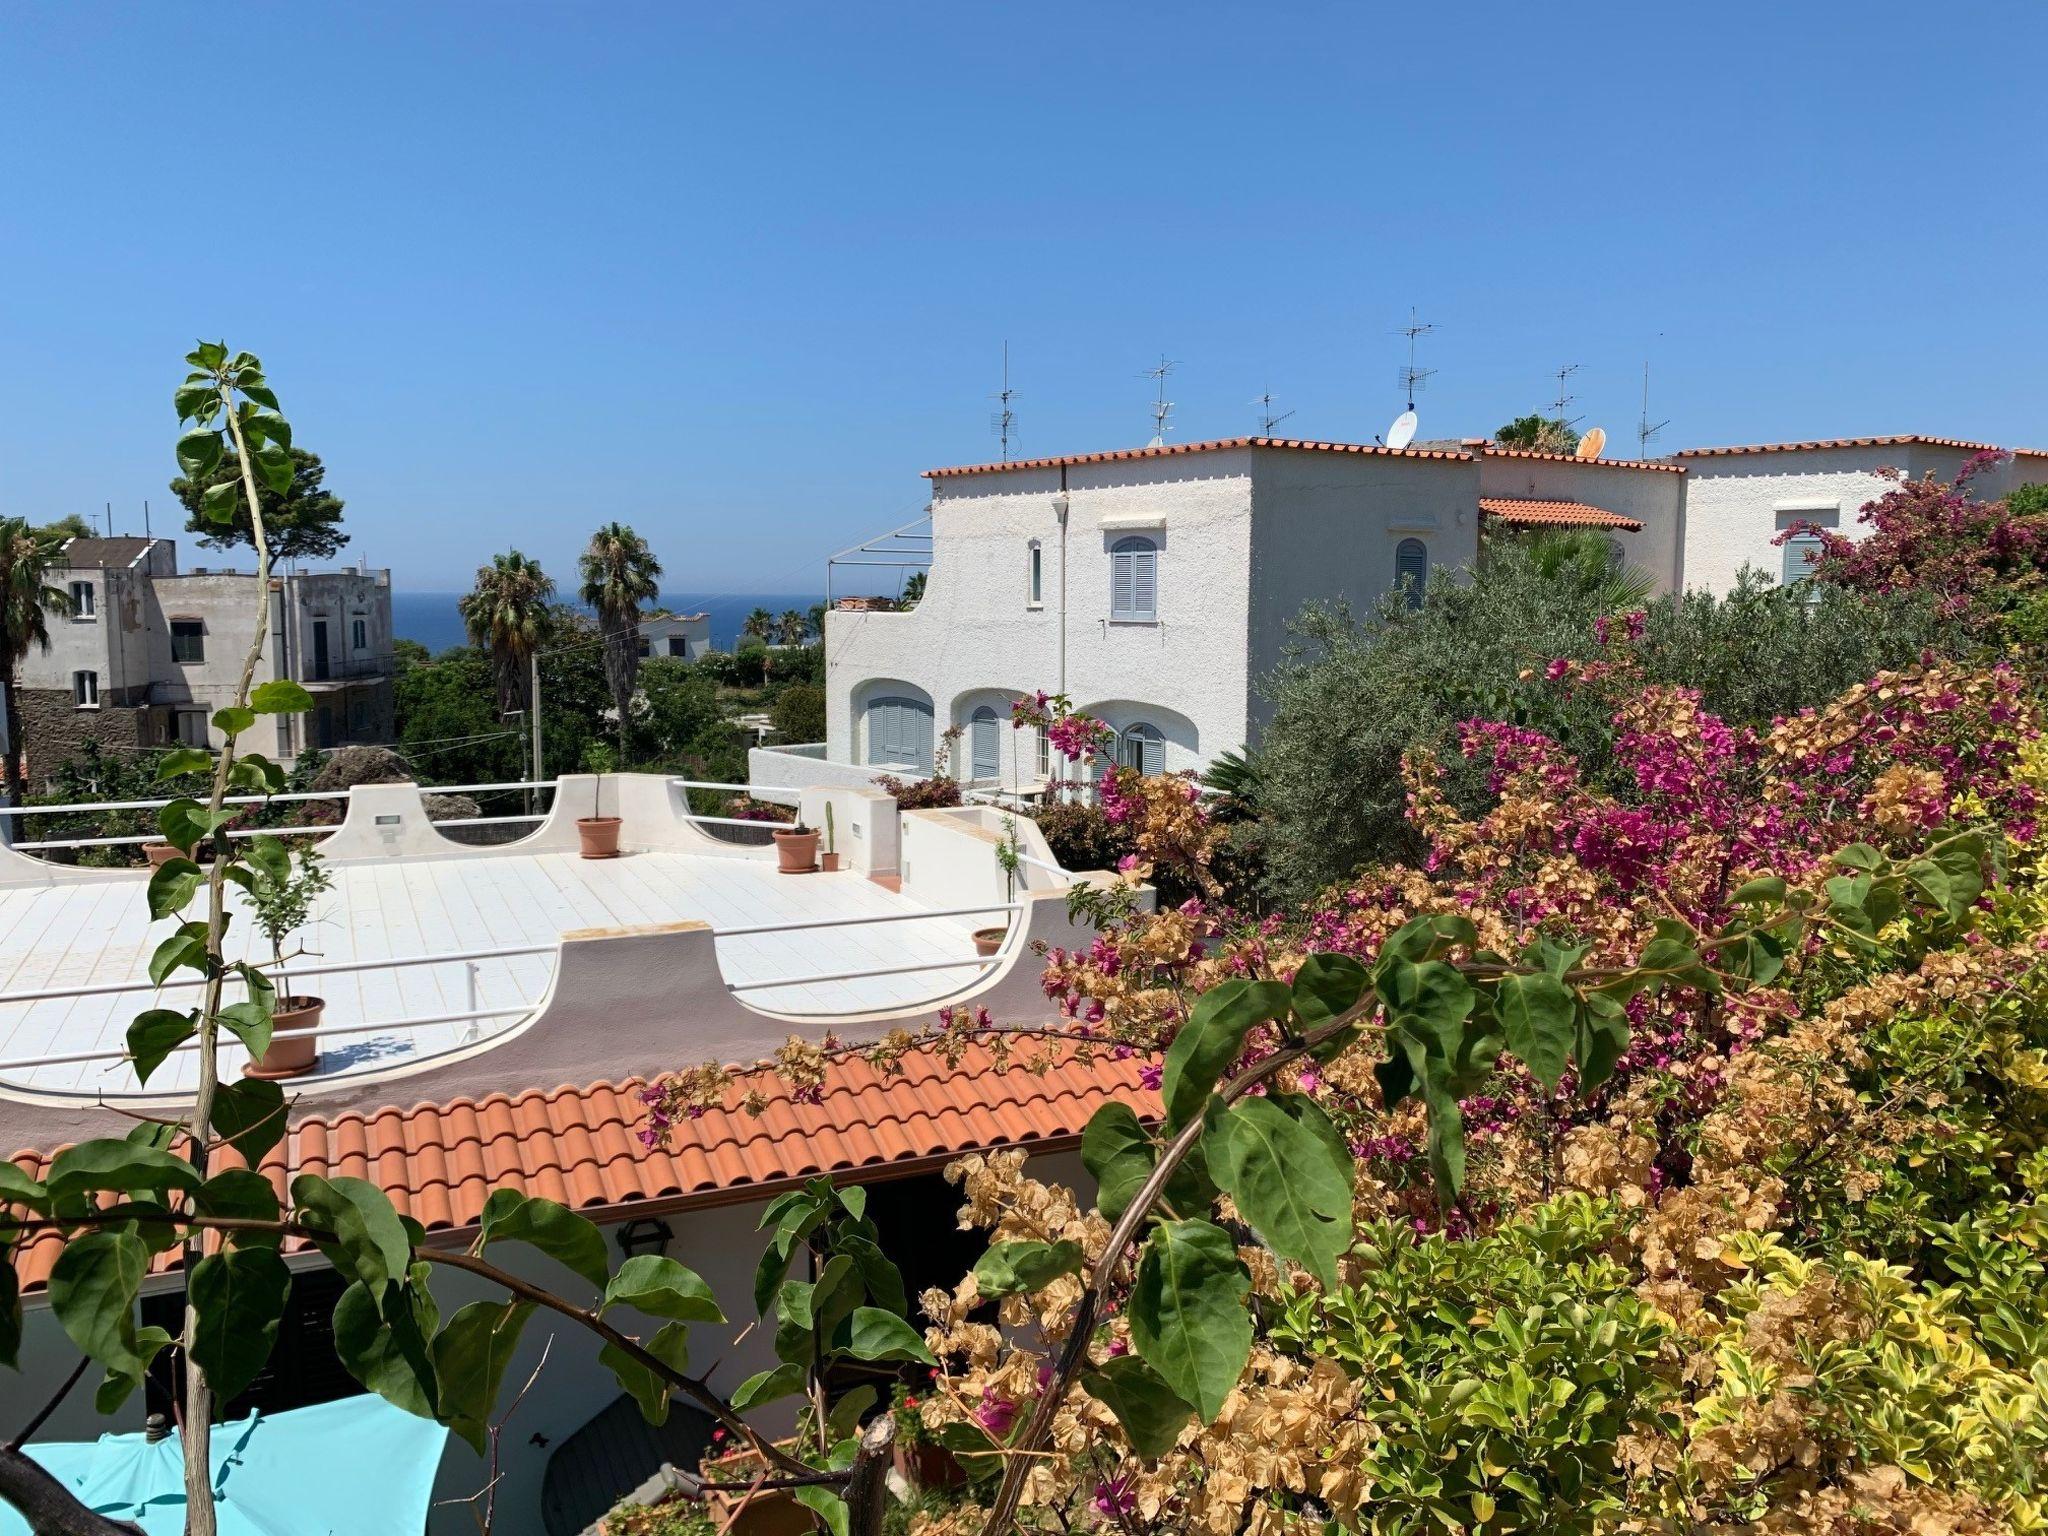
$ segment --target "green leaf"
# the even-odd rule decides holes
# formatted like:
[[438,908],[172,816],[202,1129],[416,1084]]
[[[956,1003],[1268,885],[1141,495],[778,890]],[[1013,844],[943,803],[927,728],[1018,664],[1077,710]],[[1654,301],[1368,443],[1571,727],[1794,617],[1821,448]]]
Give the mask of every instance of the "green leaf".
[[233,523],[239,504],[239,483],[234,480],[224,480],[206,489],[201,498],[201,514],[214,525],[223,526]]
[[162,920],[179,912],[189,903],[205,876],[196,863],[185,858],[171,858],[152,872],[147,889],[147,900],[152,920]]
[[1084,1253],[1078,1243],[1063,1240],[1049,1244],[1037,1241],[998,1243],[987,1249],[973,1269],[979,1292],[983,1298],[996,1298],[1020,1291],[1027,1292],[1039,1290],[1056,1278],[1079,1271],[1084,1264]]
[[1433,1178],[1441,1199],[1455,1196],[1462,1187],[1465,1167],[1465,1143],[1462,1113],[1457,1095],[1447,1085],[1444,1074],[1434,1060],[1423,1080],[1423,1098],[1428,1112],[1426,1144]]
[[174,970],[188,968],[205,975],[208,964],[206,924],[194,922],[185,924],[159,944],[153,952],[147,968],[151,981],[159,986]]
[[1884,855],[1870,845],[1861,842],[1845,846],[1834,855],[1832,861],[1840,867],[1872,873],[1882,870],[1886,863]]
[[868,1192],[864,1186],[854,1184],[834,1188],[834,1198],[841,1208],[856,1221],[863,1219],[866,1211]]
[[212,725],[223,732],[230,740],[250,729],[256,722],[257,716],[254,711],[240,706],[230,705],[215,711],[212,717]]
[[282,496],[291,488],[294,472],[293,462],[288,452],[275,444],[267,443],[255,450],[251,456],[258,475],[271,492]]
[[480,1301],[463,1306],[434,1337],[429,1351],[439,1389],[440,1419],[481,1455],[488,1451],[488,1426],[506,1369],[534,1304],[516,1301],[503,1303]]
[[193,1036],[197,1029],[196,1012],[182,1012],[166,1009],[151,1009],[135,1017],[128,1029],[125,1041],[139,1082],[146,1085],[149,1077],[177,1047]]
[[1104,1216],[1113,1222],[1121,1216],[1151,1173],[1156,1162],[1152,1141],[1136,1114],[1127,1104],[1111,1101],[1095,1112],[1084,1129],[1081,1150],[1084,1166],[1098,1184],[1097,1205]]
[[0,1158],[0,1204],[19,1204],[39,1212],[47,1211],[49,1203],[49,1192],[46,1185],[32,1177],[11,1160]]
[[[243,422],[245,432],[251,433],[287,452],[291,448],[292,430],[288,421],[274,411],[253,411]],[[273,490],[282,490],[289,487],[272,486]]]
[[1554,1091],[1565,1070],[1574,1039],[1575,995],[1551,974],[1511,974],[1501,979],[1494,1004],[1505,1033],[1508,1049],[1525,1064],[1546,1090]]
[[[1367,993],[1371,980],[1364,966],[1352,957],[1333,954],[1311,954],[1298,969],[1291,988],[1295,1016],[1303,1032],[1315,1030],[1346,1013]],[[1319,1060],[1330,1060],[1358,1037],[1356,1028],[1343,1031],[1318,1045],[1312,1054]]]
[[428,1345],[438,1325],[438,1310],[424,1284],[424,1264],[416,1267],[412,1283],[386,1287],[382,1301],[360,1281],[348,1285],[333,1312],[332,1331],[338,1358],[360,1384],[403,1410],[428,1420],[437,1418],[438,1387]]
[[250,696],[249,707],[260,714],[301,713],[309,711],[314,707],[312,697],[301,685],[288,679],[273,679],[257,685]]
[[706,1282],[693,1271],[666,1256],[642,1254],[629,1258],[609,1281],[601,1311],[616,1305],[627,1305],[651,1316],[680,1321],[703,1321],[721,1323],[726,1320]]
[[211,751],[197,747],[179,747],[165,753],[157,760],[155,779],[165,780],[192,773],[207,772],[214,766]]
[[499,1189],[489,1197],[482,1213],[476,1251],[480,1252],[490,1243],[500,1241],[522,1242],[541,1250],[602,1292],[609,1278],[609,1255],[603,1235],[593,1223],[560,1204],[543,1198],[525,1196],[512,1189]]
[[1787,891],[1787,883],[1782,877],[1775,875],[1767,875],[1753,878],[1737,888],[1731,899],[1735,904],[1774,903],[1783,901]]
[[253,1058],[262,1055],[270,1043],[273,1030],[272,1010],[254,999],[223,1006],[216,1015],[217,1021],[236,1035]]
[[1244,1369],[1252,1344],[1252,1322],[1243,1301],[1251,1285],[1228,1232],[1206,1220],[1164,1222],[1153,1230],[1141,1253],[1128,1307],[1133,1347],[1179,1397],[1192,1404],[1204,1423],[1213,1422]]
[[1394,1024],[1407,1027],[1447,1060],[1457,1060],[1464,1044],[1464,1021],[1471,1015],[1476,999],[1472,988],[1460,971],[1440,961],[1414,962],[1399,958],[1379,969],[1375,984]]
[[1174,1392],[1151,1366],[1135,1354],[1110,1357],[1100,1368],[1083,1372],[1081,1379],[1082,1387],[1112,1410],[1136,1453],[1149,1460],[1169,1453],[1195,1410]]
[[124,1231],[102,1230],[77,1236],[67,1242],[55,1260],[49,1282],[50,1305],[62,1328],[81,1352],[133,1386],[141,1381],[150,1355],[138,1332],[134,1309],[150,1256],[141,1238]]
[[162,1150],[121,1139],[98,1139],[73,1145],[54,1158],[46,1180],[52,1200],[62,1200],[78,1195],[102,1191],[162,1193],[173,1190],[188,1192],[198,1189],[202,1179],[192,1163]]
[[1201,996],[1167,1052],[1161,1085],[1168,1129],[1177,1130],[1201,1112],[1221,1073],[1237,1058],[1250,1031],[1260,1023],[1288,1018],[1293,1006],[1290,990],[1277,982],[1233,979],[1210,989]]
[[234,818],[237,810],[226,807],[214,812],[190,797],[182,797],[161,808],[158,814],[158,822],[164,838],[183,852],[189,853],[194,845]]
[[246,860],[259,875],[273,885],[281,885],[289,880],[291,869],[291,855],[281,840],[271,834],[260,834],[248,840],[244,853]]
[[811,1288],[812,1330],[820,1336],[829,1338],[841,1320],[848,1316],[865,1298],[852,1258],[841,1254],[832,1256],[824,1264]]
[[1470,919],[1454,914],[1430,914],[1410,921],[1385,940],[1380,951],[1376,971],[1390,960],[1396,959],[1418,964],[1438,959],[1454,947],[1476,949],[1478,945],[1476,929]]
[[1351,1157],[1319,1108],[1302,1096],[1248,1097],[1230,1108],[1215,1110],[1204,1136],[1210,1166],[1222,1187],[1231,1194],[1241,1215],[1268,1248],[1312,1271],[1328,1290],[1337,1285],[1336,1260],[1349,1248],[1352,1237]]
[[174,391],[174,404],[180,421],[199,418],[218,402],[217,390],[210,384],[187,383],[180,386]]
[[283,769],[262,754],[245,750],[236,760],[230,770],[229,782],[232,786],[254,794],[274,794],[286,789],[287,779]]
[[848,1536],[850,1515],[846,1500],[841,1496],[820,1485],[807,1485],[791,1491],[795,1501],[813,1512],[823,1523],[830,1536]]
[[382,1190],[364,1180],[352,1178],[327,1179],[318,1175],[302,1174],[291,1183],[292,1202],[304,1224],[332,1235],[318,1246],[336,1268],[352,1280],[360,1281],[379,1297],[389,1283],[406,1278],[411,1262],[411,1245],[395,1209]]
[[176,454],[182,472],[189,480],[203,480],[219,465],[223,451],[219,433],[216,429],[200,427],[187,432],[177,441]]
[[860,1385],[848,1391],[831,1407],[827,1422],[829,1434],[835,1441],[843,1440],[859,1432],[861,1417],[879,1400],[879,1392],[874,1385]]
[[198,1323],[191,1345],[191,1358],[204,1369],[221,1403],[239,1395],[255,1378],[270,1357],[291,1286],[291,1274],[276,1250],[260,1247],[235,1247],[203,1257],[192,1271],[188,1295]]
[[[664,1424],[668,1415],[673,1385],[668,1379],[616,1345],[608,1342],[599,1353],[599,1362],[610,1370],[625,1391],[635,1399],[646,1422],[658,1426]],[[687,1326],[681,1323],[667,1323],[642,1347],[680,1374],[688,1369]]]
[[278,1082],[245,1078],[223,1081],[217,1089],[211,1117],[212,1130],[229,1142],[253,1168],[285,1135],[287,1123],[282,1087]]
[[1906,877],[1954,924],[1962,924],[1983,892],[1982,849],[1975,838],[1938,849],[1930,855],[1914,860],[1906,866]]
[[186,355],[185,360],[195,368],[212,371],[220,369],[227,359],[227,352],[223,342],[197,342],[194,352]]
[[806,1385],[806,1375],[802,1364],[785,1363],[772,1370],[760,1372],[746,1379],[734,1393],[730,1404],[736,1411],[745,1412],[761,1404],[803,1391]]
[[870,1299],[877,1305],[900,1314],[907,1314],[908,1300],[900,1271],[886,1256],[874,1240],[861,1234],[841,1232],[834,1235],[834,1241],[839,1250],[853,1260]]
[[238,387],[249,399],[272,410],[276,410],[278,406],[277,396],[265,383],[245,379],[238,381]]
[[857,1307],[841,1324],[832,1339],[833,1350],[867,1361],[910,1360],[930,1365],[937,1364],[919,1334],[904,1318],[876,1307]]
[[[229,1168],[210,1177],[194,1196],[194,1204],[200,1214],[212,1217],[275,1222],[282,1218],[275,1190],[267,1177],[251,1168]],[[273,1231],[234,1231],[225,1235],[234,1246],[278,1248],[283,1234]]]

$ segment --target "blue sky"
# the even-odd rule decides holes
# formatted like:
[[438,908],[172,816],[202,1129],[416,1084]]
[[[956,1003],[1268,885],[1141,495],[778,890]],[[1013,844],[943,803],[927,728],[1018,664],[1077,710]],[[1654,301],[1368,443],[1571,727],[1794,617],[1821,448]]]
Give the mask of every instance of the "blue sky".
[[147,496],[166,527],[178,359],[199,333],[260,352],[304,443],[325,457],[361,554],[415,588],[456,588],[489,552],[516,543],[564,577],[588,528],[616,515],[648,534],[680,592],[817,591],[826,553],[916,513],[926,466],[994,457],[989,400],[1008,339],[1024,453],[1088,451],[1144,441],[1150,360],[1176,358],[1174,438],[1244,433],[1269,387],[1298,434],[1368,441],[1399,409],[1400,326],[1413,303],[1439,329],[1425,341],[1424,435],[1478,434],[1545,401],[1558,365],[1579,362],[1573,410],[1631,451],[1645,359],[1666,446],[1909,430],[2048,446],[2048,307],[2042,303],[2048,176],[2038,97],[2048,13],[2039,3],[1497,6],[981,5],[588,4],[13,5],[0,18],[7,97],[0,186],[0,510],[42,517],[114,503],[125,532]]

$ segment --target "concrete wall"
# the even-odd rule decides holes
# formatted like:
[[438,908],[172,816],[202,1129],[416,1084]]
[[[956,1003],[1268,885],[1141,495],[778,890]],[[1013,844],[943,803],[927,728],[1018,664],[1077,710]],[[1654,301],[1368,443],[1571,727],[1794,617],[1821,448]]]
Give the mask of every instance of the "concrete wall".
[[[1289,639],[1288,626],[1309,602],[1347,601],[1355,612],[1370,612],[1396,583],[1396,549],[1405,538],[1418,538],[1428,547],[1431,570],[1468,568],[1477,554],[1479,468],[1469,457],[1449,460],[1410,456],[1275,451],[1259,454],[1254,479],[1254,523],[1251,553],[1246,714],[1254,729],[1269,717],[1270,707],[1255,692],[1258,681],[1279,663]],[[1209,755],[1245,744],[1244,734],[1232,740],[1211,742]]]
[[1605,461],[1577,461],[1487,453],[1480,462],[1482,495],[1578,501],[1643,522],[1641,533],[1615,532],[1626,561],[1655,578],[1659,594],[1681,589],[1685,581],[1685,525],[1688,512],[1688,475],[1665,467],[1642,467]]
[[[1787,526],[1800,519],[1832,526],[1854,539],[1868,531],[1858,518],[1862,508],[1892,487],[1876,471],[1891,466],[1916,479],[1928,473],[1950,480],[1972,456],[1969,451],[1916,444],[1903,446],[1847,447],[1714,456],[1688,456],[1685,584],[1721,593],[1731,589],[1744,565],[1755,565],[1777,580],[1782,570],[1782,551],[1770,541]],[[2029,453],[2014,455],[1973,480],[1974,493],[1981,499],[1997,499],[2024,482],[2048,482],[2048,456]]]

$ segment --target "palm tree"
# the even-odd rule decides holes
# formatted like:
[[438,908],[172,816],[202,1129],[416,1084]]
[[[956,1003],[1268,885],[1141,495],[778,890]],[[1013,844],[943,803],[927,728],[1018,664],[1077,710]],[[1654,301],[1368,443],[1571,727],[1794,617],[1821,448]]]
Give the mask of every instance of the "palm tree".
[[6,738],[10,748],[5,766],[5,783],[13,803],[20,804],[26,795],[18,670],[31,649],[48,652],[51,642],[46,616],[70,612],[69,597],[59,588],[46,584],[46,575],[55,562],[62,539],[37,531],[21,518],[0,518],[0,691],[5,693]]
[[490,649],[500,715],[507,715],[530,708],[529,681],[530,659],[544,636],[555,585],[538,564],[516,549],[492,557],[491,565],[479,568],[473,590],[458,600],[458,608],[472,642]]
[[901,596],[901,606],[906,609],[913,608],[920,603],[924,595],[927,579],[927,572],[920,570],[912,573],[904,583]]
[[763,607],[757,607],[749,613],[742,626],[742,636],[759,639],[766,645],[775,627],[775,620],[768,610]]
[[644,540],[630,528],[615,521],[598,528],[580,559],[581,600],[595,611],[603,638],[606,681],[617,711],[621,744],[625,741],[639,664],[638,631],[641,606],[656,599],[662,569]]
[[798,610],[790,609],[784,611],[776,622],[778,640],[784,645],[801,646],[809,639],[810,623],[805,614]]

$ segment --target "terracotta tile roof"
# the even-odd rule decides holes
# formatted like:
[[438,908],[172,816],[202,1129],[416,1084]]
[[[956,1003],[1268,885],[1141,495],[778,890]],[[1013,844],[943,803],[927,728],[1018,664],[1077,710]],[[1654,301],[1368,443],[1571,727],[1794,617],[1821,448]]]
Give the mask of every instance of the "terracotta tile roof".
[[1260,448],[1459,461],[1469,460],[1471,455],[1461,450],[1428,447],[1390,448],[1382,445],[1250,436],[1123,450],[1005,462],[994,462],[926,470],[923,477],[930,479],[1156,458],[1233,449]]
[[1603,528],[1634,532],[1641,531],[1644,525],[1641,521],[1580,502],[1527,498],[1481,497],[1479,503],[1482,513],[1498,521],[1521,526],[1557,526]]
[[[956,1068],[932,1052],[910,1052],[893,1076],[851,1059],[832,1065],[816,1105],[777,1099],[757,1118],[738,1107],[755,1074],[735,1074],[724,1107],[675,1126],[668,1149],[650,1152],[635,1135],[645,1118],[640,1079],[362,1112],[302,1120],[261,1166],[282,1195],[294,1176],[307,1172],[367,1179],[385,1189],[399,1209],[435,1233],[473,1227],[491,1191],[512,1186],[592,1214],[628,1207],[650,1214],[747,1200],[820,1173],[838,1175],[887,1168],[901,1173],[990,1146],[1025,1145],[1040,1149],[1072,1146],[1094,1111],[1116,1098],[1150,1118],[1161,1112],[1157,1093],[1139,1087],[1140,1062],[1062,1058],[1042,1074],[1018,1067],[999,1072],[986,1049],[971,1046]],[[21,1247],[15,1263],[24,1289],[44,1285],[61,1243],[47,1233]],[[38,1178],[58,1149],[15,1152],[13,1162]]]
[[1483,440],[1467,440],[1468,444],[1490,458],[1505,458],[1581,464],[1610,468],[1684,474],[1684,466],[1649,460],[1618,460],[1607,458],[1580,458],[1575,454],[1564,454],[1506,447]]
[[1673,457],[1709,457],[1846,448],[1860,448],[1916,445],[1979,452],[1996,451],[2031,457],[2048,457],[2040,450],[2002,449],[1998,445],[1915,434],[1906,434],[1687,449],[1677,451]]

